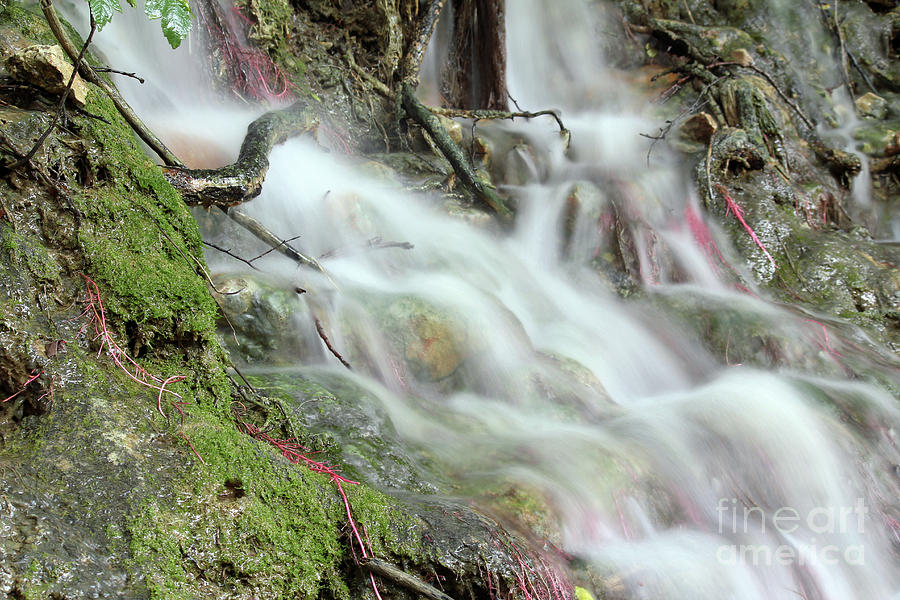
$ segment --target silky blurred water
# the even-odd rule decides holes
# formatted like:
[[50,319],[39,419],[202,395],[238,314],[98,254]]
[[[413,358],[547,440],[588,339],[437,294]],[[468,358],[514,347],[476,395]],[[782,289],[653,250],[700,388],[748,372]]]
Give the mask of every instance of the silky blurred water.
[[[509,92],[524,109],[559,108],[572,134],[568,150],[551,119],[480,127],[491,140],[514,139],[524,177],[500,187],[519,202],[515,230],[502,233],[449,217],[433,197],[409,193],[310,140],[296,139],[275,148],[263,193],[245,209],[282,238],[302,236],[296,243],[308,255],[364,247],[373,236],[414,244],[413,250],[345,251],[321,260],[329,277],[300,269],[273,253],[255,264],[288,288],[304,286],[308,308],[326,325],[332,342],[357,368],[350,376],[379,399],[405,444],[428,449],[462,493],[479,502],[485,490],[500,480],[524,487],[547,501],[559,548],[590,563],[616,598],[859,599],[900,598],[897,548],[900,541],[896,398],[875,384],[842,376],[840,352],[818,318],[736,289],[700,245],[689,218],[702,219],[686,166],[659,144],[647,164],[648,141],[639,135],[659,126],[643,114],[646,101],[627,86],[623,73],[607,68],[595,41],[604,29],[604,13],[593,2],[518,0],[508,13]],[[159,33],[124,14],[98,36],[97,43],[120,69],[137,71],[155,82],[143,87],[123,79],[124,93],[162,138],[188,153],[192,144],[215,145],[223,156],[235,156],[245,125],[260,112],[221,105],[203,87],[193,41],[173,56]],[[396,332],[386,330],[380,307],[399,298],[412,298],[438,311],[457,333],[456,349],[467,358],[451,378],[438,380],[398,365],[390,350]],[[793,341],[780,370],[760,370],[714,357],[691,332],[691,318],[658,308],[677,301],[709,303],[763,328]],[[644,288],[643,300],[624,301],[589,263],[610,234],[596,220],[611,203],[634,244],[635,267]],[[307,328],[316,363],[342,371],[311,328]],[[866,366],[897,382],[896,364],[886,350]],[[572,219],[567,199],[576,183],[589,191]],[[240,273],[243,267],[220,254],[209,255],[212,268]],[[727,255],[728,242],[708,223],[710,233]],[[656,254],[664,245],[674,258],[661,262]],[[565,225],[571,217],[571,237],[563,243]]]

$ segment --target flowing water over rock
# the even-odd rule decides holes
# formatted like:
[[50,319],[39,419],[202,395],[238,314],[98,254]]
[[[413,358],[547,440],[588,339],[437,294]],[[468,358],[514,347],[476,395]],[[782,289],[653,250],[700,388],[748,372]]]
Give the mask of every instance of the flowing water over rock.
[[[627,72],[607,68],[595,41],[605,28],[603,9],[572,0],[564,3],[517,2],[509,14],[509,90],[523,108],[560,107],[572,137],[569,149],[551,121],[478,126],[492,147],[498,185],[518,202],[517,224],[512,232],[491,231],[446,214],[438,198],[408,193],[391,177],[373,177],[371,168],[300,138],[275,148],[263,194],[246,207],[247,212],[321,261],[328,276],[302,270],[273,253],[253,263],[267,273],[265,285],[282,287],[278,309],[261,309],[276,329],[296,334],[295,342],[248,353],[256,381],[315,380],[331,390],[343,386],[366,402],[370,430],[335,427],[341,415],[305,409],[315,425],[335,436],[348,457],[371,437],[390,439],[436,474],[435,488],[503,512],[497,496],[521,494],[539,507],[544,519],[534,529],[584,566],[606,598],[869,599],[899,597],[900,493],[897,388],[897,358],[850,325],[771,302],[736,265],[742,290],[712,257],[709,239],[729,258],[734,256],[714,225],[703,223],[687,171],[668,150],[639,136],[658,126],[640,113],[642,100],[629,88]],[[158,99],[134,90],[132,100],[167,142],[213,137],[225,156],[232,153],[251,114],[195,106],[198,91],[185,82],[161,113]],[[377,465],[360,453],[351,463],[372,482],[399,489],[407,471]],[[265,251],[228,224],[215,222],[216,238],[247,258]],[[255,276],[247,267],[213,252],[209,263],[235,280]],[[126,22],[118,18],[97,44],[112,49]],[[318,338],[315,322],[354,371],[347,372]],[[725,350],[725,365],[699,339],[715,336]],[[305,290],[286,317],[287,299],[298,286]],[[414,248],[385,247],[384,241],[409,242]],[[143,59],[125,69],[149,70]],[[764,257],[754,271],[771,269]],[[868,377],[849,379],[850,368]]]

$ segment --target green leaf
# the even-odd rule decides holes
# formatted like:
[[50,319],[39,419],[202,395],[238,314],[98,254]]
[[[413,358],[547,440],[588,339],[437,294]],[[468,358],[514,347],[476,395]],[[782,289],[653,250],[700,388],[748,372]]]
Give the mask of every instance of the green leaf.
[[110,22],[114,13],[123,11],[119,0],[88,0],[89,7],[94,16],[99,31],[101,29]]
[[145,12],[150,19],[161,19],[161,25],[165,36],[173,48],[177,48],[190,31],[192,26],[191,21],[192,13],[187,0],[146,0],[145,7]]

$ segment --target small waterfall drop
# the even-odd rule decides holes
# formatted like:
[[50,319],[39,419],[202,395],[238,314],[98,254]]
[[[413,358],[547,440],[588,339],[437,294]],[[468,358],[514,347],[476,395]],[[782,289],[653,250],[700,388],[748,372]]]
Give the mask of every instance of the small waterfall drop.
[[[736,289],[722,277],[697,235],[700,227],[727,253],[727,243],[712,224],[703,223],[689,176],[676,157],[656,146],[648,167],[648,143],[639,133],[653,131],[623,73],[606,67],[594,41],[604,23],[595,3],[567,0],[549,5],[531,0],[508,11],[510,92],[525,109],[560,108],[572,136],[569,151],[550,120],[482,127],[489,138],[516,140],[509,155],[526,167],[502,188],[519,202],[516,230],[503,236],[450,217],[427,194],[415,195],[308,140],[294,139],[274,149],[263,194],[245,210],[285,239],[299,235],[304,252],[322,258],[328,277],[301,271],[274,253],[254,263],[290,290],[301,284],[307,291],[306,308],[296,318],[306,323],[308,356],[293,371],[341,373],[376,397],[405,444],[428,451],[462,496],[481,500],[483,490],[501,480],[525,487],[546,500],[564,552],[590,563],[617,598],[792,599],[862,600],[900,598],[900,522],[896,399],[875,384],[843,378],[838,353],[817,319]],[[119,15],[96,43],[123,68],[159,80],[157,93],[126,83],[124,93],[166,141],[215,137],[214,143],[235,154],[243,129],[259,112],[220,107],[201,89],[189,43],[174,60],[155,29],[137,55],[126,60],[138,27]],[[658,306],[692,300],[740,315],[735,327],[751,322],[794,341],[782,371],[720,363],[688,333],[689,325]],[[590,264],[616,234],[634,244],[631,268],[644,283],[645,300],[623,301]],[[418,369],[396,363],[396,324],[425,328],[419,339],[404,338],[406,353],[426,357]],[[322,346],[310,321],[318,317],[356,372],[347,376]],[[454,338],[442,352],[461,355],[449,375],[433,357],[430,329]],[[413,250],[329,251],[364,248],[373,237],[412,243]],[[414,323],[397,312],[409,304],[423,305],[441,318]],[[883,356],[870,366],[897,383],[897,359]],[[210,254],[213,268],[242,272],[228,258]],[[159,45],[167,60],[158,70],[147,48]],[[603,226],[612,205],[620,228]],[[671,249],[672,260],[661,260],[661,246]]]

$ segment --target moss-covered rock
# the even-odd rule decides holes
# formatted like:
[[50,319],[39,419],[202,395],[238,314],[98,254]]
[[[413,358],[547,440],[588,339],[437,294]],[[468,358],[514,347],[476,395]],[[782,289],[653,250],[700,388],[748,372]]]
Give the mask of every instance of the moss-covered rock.
[[[489,582],[506,592],[513,588],[519,559],[510,548],[497,550],[495,540],[513,543],[496,523],[464,508],[458,518],[437,502],[422,511],[362,483],[337,482],[319,467],[283,450],[295,434],[316,448],[315,461],[343,460],[345,454],[301,426],[300,414],[279,410],[284,400],[259,397],[229,381],[226,356],[216,337],[217,308],[203,275],[205,268],[197,223],[159,169],[140,150],[138,142],[107,99],[92,87],[86,104],[91,115],[69,115],[67,127],[51,134],[31,164],[0,175],[0,399],[0,442],[0,595],[27,599],[113,597],[138,598],[357,598],[373,596],[368,575],[355,564],[356,539],[348,533],[348,510],[366,537],[367,550],[414,573],[438,573],[450,590],[481,595]],[[33,109],[34,93],[4,95],[2,160],[28,148],[50,121],[47,113]],[[49,37],[40,20],[19,7],[0,5],[0,45]],[[282,306],[264,313],[273,326],[283,325],[291,310]],[[381,582],[384,597],[408,598],[412,595]],[[471,550],[439,558],[438,549],[463,546]]]

